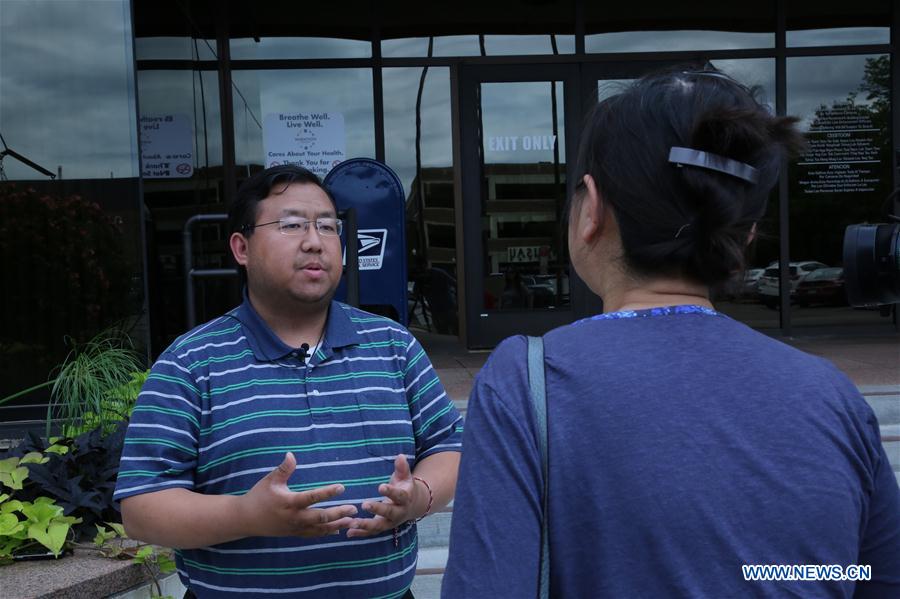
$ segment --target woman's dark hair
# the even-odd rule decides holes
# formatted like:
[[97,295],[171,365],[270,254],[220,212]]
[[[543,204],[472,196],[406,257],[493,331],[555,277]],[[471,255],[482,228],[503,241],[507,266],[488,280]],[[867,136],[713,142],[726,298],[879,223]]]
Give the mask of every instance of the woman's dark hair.
[[[253,175],[242,183],[238,190],[236,198],[229,210],[228,217],[229,234],[239,232],[249,238],[255,230],[251,227],[256,223],[259,202],[274,194],[280,194],[291,184],[310,184],[318,187],[326,194],[337,214],[337,208],[333,197],[316,174],[302,167],[294,165],[277,165],[261,171]],[[246,284],[246,269],[242,266],[238,265],[242,282]]]
[[[796,128],[797,118],[774,116],[755,99],[754,92],[708,65],[701,70],[675,69],[651,75],[635,81],[621,93],[598,104],[588,116],[579,149],[577,172],[593,176],[603,200],[612,206],[620,230],[626,267],[637,276],[680,276],[708,285],[719,284],[744,267],[745,250],[752,225],[764,215],[769,193],[776,183],[783,160],[802,150],[803,138]],[[757,183],[709,168],[671,163],[668,158],[672,147],[688,148],[750,165],[759,171]]]

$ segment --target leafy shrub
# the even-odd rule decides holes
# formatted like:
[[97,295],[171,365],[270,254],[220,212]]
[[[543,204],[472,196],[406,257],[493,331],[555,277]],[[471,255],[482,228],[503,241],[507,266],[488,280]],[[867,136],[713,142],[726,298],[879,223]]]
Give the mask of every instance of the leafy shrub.
[[17,495],[23,500],[31,501],[41,496],[51,497],[63,510],[63,515],[79,518],[78,525],[73,528],[77,542],[91,539],[96,532],[95,525],[105,522],[119,522],[121,518],[113,503],[113,497],[127,422],[122,419],[107,435],[99,426],[76,437],[56,440],[48,446],[40,437],[32,433],[9,453],[10,457],[18,457],[33,453],[48,453],[48,459],[42,463],[31,463],[27,464],[29,483]]
[[0,564],[10,561],[15,554],[28,550],[37,545],[43,546],[55,556],[59,556],[69,538],[72,525],[82,522],[79,518],[64,515],[64,508],[56,503],[52,498],[44,496],[33,497],[32,502],[25,499],[30,494],[24,490],[31,468],[50,462],[48,457],[38,452],[30,452],[21,457],[10,457],[0,461],[0,488],[10,489],[11,493],[0,492]]

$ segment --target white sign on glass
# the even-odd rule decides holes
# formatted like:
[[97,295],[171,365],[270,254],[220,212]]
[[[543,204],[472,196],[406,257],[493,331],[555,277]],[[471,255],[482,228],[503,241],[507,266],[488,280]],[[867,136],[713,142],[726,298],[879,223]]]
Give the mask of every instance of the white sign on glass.
[[328,111],[311,112],[275,113],[265,114],[263,131],[264,136],[265,166],[269,167],[284,164],[293,164],[304,167],[323,178],[335,166],[346,158],[346,139],[343,113]]
[[142,161],[142,177],[147,178],[188,178],[192,176],[194,168],[192,122],[189,116],[182,114],[162,114],[160,115],[143,115],[140,120],[140,141]]

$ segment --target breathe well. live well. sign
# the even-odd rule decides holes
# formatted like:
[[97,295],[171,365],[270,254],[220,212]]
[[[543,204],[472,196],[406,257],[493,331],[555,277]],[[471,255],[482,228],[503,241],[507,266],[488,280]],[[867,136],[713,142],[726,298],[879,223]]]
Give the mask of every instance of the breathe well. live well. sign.
[[306,168],[323,178],[334,166],[346,159],[346,144],[344,118],[342,113],[330,111],[305,112],[267,113],[264,119],[264,147],[266,168],[283,164],[294,164]]

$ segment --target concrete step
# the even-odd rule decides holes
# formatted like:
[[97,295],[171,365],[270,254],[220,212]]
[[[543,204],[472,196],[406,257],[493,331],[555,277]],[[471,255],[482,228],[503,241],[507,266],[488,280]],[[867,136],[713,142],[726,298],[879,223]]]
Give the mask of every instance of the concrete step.
[[411,590],[416,599],[439,599],[443,575],[443,573],[421,574],[417,573],[411,586]]
[[467,412],[468,398],[464,399],[452,399],[452,402],[456,408],[461,414],[465,418]]
[[453,511],[452,501],[446,508],[427,517],[418,524],[419,552],[416,573],[411,589],[416,599],[439,599],[442,580],[449,554],[449,536]]
[[441,547],[419,548],[416,574],[411,589],[416,599],[439,599],[441,584],[449,553],[449,547]]
[[437,571],[443,572],[446,566],[449,554],[449,546],[440,547],[420,548],[418,552],[417,573],[428,574]]
[[881,425],[900,425],[900,394],[888,394],[884,395],[864,395],[867,402],[872,408]]
[[452,518],[452,509],[446,509],[430,515],[417,524],[419,544],[419,548],[442,547],[447,547],[449,544],[449,537]]

